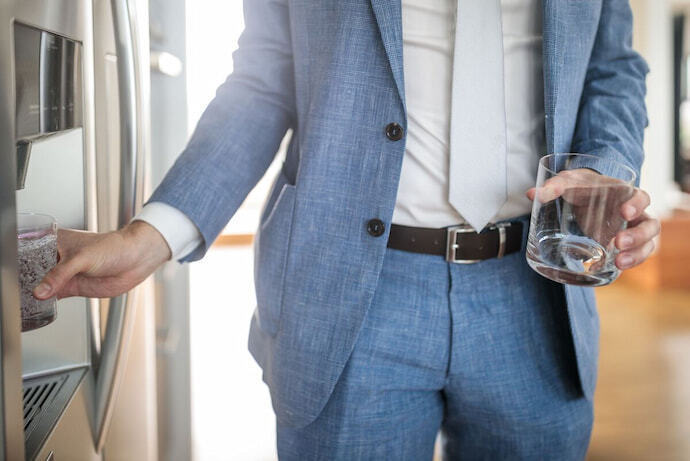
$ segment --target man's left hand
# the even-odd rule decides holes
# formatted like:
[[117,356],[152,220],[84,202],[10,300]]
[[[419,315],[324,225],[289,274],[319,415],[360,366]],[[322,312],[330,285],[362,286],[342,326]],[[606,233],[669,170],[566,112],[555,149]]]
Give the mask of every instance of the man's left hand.
[[[617,233],[615,237],[615,245],[620,251],[616,258],[616,266],[622,270],[631,268],[640,264],[646,260],[654,250],[655,245],[653,239],[660,233],[660,224],[659,220],[649,216],[645,211],[651,202],[648,193],[636,187],[631,197],[621,205],[619,210],[623,219],[629,222],[627,228]],[[599,174],[590,170],[584,169],[572,170],[566,174],[560,174],[548,180],[539,191],[540,201],[545,202],[562,196],[567,200],[572,201],[578,194],[571,191],[576,191],[583,180],[583,176]],[[525,195],[532,201],[537,194],[536,188],[530,188]],[[574,197],[568,197],[569,192]]]

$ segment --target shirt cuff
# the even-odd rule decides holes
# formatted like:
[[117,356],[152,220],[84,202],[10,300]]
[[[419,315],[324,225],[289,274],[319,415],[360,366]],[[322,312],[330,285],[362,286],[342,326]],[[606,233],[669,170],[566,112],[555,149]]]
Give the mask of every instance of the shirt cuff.
[[175,208],[163,202],[150,202],[144,206],[140,213],[132,219],[146,222],[155,228],[164,238],[171,251],[173,260],[178,260],[183,258],[193,252],[203,241],[202,235],[193,221],[182,212]]

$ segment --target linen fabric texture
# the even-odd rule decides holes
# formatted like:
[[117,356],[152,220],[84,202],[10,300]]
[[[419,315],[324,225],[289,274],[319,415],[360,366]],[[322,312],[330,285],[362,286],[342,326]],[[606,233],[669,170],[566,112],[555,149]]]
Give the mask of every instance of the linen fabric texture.
[[[441,429],[443,459],[498,460],[583,460],[588,445],[593,421],[592,402],[580,393],[565,309],[557,307],[563,288],[533,272],[520,252],[474,265],[448,264],[440,257],[387,249],[379,283],[350,358],[326,406],[316,420],[302,429],[277,425],[278,453],[282,461],[339,460],[432,460],[437,433]],[[528,218],[524,217],[523,250],[526,239]]]
[[[255,243],[257,306],[251,327],[249,348],[263,369],[279,424],[288,427],[303,427],[314,421],[325,407],[351,355],[376,290],[383,265],[405,143],[386,138],[385,127],[393,121],[407,129],[404,94],[400,0],[246,0],[244,6],[246,27],[234,57],[234,72],[221,87],[203,115],[189,143],[150,200],[175,206],[196,224],[204,241],[185,261],[200,259],[272,161],[287,130],[292,130],[287,157],[266,204]],[[643,157],[642,138],[647,119],[644,104],[646,64],[631,48],[632,15],[627,0],[543,0],[543,46],[545,118],[547,152],[577,151],[617,160],[639,171]],[[569,286],[560,289],[556,304],[566,305],[581,393],[591,400],[596,380],[599,327],[592,289]],[[367,222],[376,217],[386,224],[386,231],[380,238],[367,234]]]

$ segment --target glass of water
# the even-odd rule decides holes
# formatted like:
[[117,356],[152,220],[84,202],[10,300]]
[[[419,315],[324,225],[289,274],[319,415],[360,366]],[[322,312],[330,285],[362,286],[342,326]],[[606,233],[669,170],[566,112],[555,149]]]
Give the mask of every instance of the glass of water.
[[622,205],[633,196],[636,176],[634,170],[618,162],[586,154],[557,153],[542,157],[539,163],[526,255],[529,265],[539,274],[549,279],[562,283],[587,286],[599,286],[609,284],[617,278],[620,272],[615,265],[616,251],[615,236],[628,225],[621,212]]
[[57,311],[55,297],[45,300],[39,300],[33,296],[32,291],[44,277],[57,263],[57,222],[52,216],[35,213],[18,213],[17,237],[18,241],[18,261],[21,307],[21,331],[27,331],[42,327],[55,320]]

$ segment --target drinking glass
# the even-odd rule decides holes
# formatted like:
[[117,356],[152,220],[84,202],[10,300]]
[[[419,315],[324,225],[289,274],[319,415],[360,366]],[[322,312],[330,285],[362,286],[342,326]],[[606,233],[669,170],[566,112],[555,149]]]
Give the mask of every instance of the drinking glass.
[[35,213],[18,213],[17,239],[18,243],[18,261],[21,307],[21,331],[29,331],[46,325],[55,320],[57,313],[55,297],[44,300],[39,300],[33,296],[32,291],[42,279],[46,273],[57,264],[57,222],[52,216]]
[[587,286],[599,286],[609,284],[617,278],[620,272],[615,265],[615,259],[618,252],[615,245],[616,234],[627,227],[627,221],[622,217],[621,206],[633,196],[636,173],[630,168],[618,162],[586,154],[557,153],[541,157],[538,168],[535,197],[533,204],[526,256],[529,264],[540,275],[560,283]]

